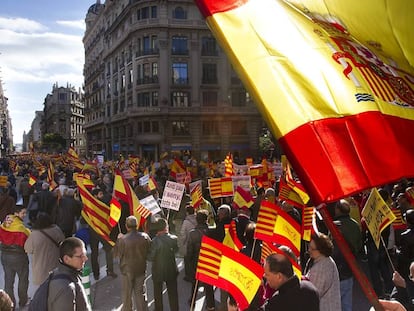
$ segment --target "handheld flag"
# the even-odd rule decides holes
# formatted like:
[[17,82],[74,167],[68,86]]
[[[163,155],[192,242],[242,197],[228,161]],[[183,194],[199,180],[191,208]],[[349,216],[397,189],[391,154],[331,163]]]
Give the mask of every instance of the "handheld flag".
[[114,198],[112,198],[110,202],[110,207],[109,224],[113,227],[118,223],[121,215],[121,205],[118,200],[117,200]]
[[115,243],[110,239],[109,235],[112,229],[112,228],[109,222],[110,214],[110,207],[106,204],[93,196],[85,186],[82,182],[82,178],[79,178],[76,180],[83,206],[81,214],[84,219],[93,230],[104,239],[111,245],[113,246]]
[[244,190],[241,186],[237,186],[234,194],[233,203],[233,207],[234,207],[239,209],[244,207],[246,208],[250,208],[254,203],[252,196],[249,191]]
[[116,170],[114,178],[114,187],[113,185],[114,196],[122,200],[128,204],[130,209],[130,214],[136,217],[141,226],[145,221],[145,220],[151,213],[146,207],[142,205],[136,195],[131,186],[122,175],[122,173],[118,170]]
[[263,268],[256,262],[252,259],[210,238],[203,235],[196,273],[196,279],[209,284],[216,286],[225,290],[231,294],[239,305],[241,310],[246,309],[254,297],[261,283],[261,279],[263,275]]
[[243,246],[242,242],[240,241],[237,235],[236,224],[235,220],[233,219],[230,224],[226,224],[225,227],[225,236],[222,243],[227,246],[237,251],[241,250]]
[[30,186],[31,186],[35,185],[37,181],[36,177],[35,177],[31,174],[29,174],[29,181],[28,181]]
[[262,201],[258,215],[254,238],[261,240],[288,246],[292,249],[296,256],[298,256],[300,252],[301,238],[301,232],[300,225],[289,215],[278,206],[268,201]]
[[[261,259],[261,263],[264,263],[266,258],[270,255],[275,253],[278,254],[286,254],[272,243],[264,241],[262,242]],[[289,256],[287,256],[292,265],[294,272],[300,279],[302,275],[301,268],[302,267],[298,264],[299,263]]]
[[223,176],[229,177],[227,176],[232,176],[234,175],[233,158],[231,153],[228,153],[224,161],[225,167],[225,175]]
[[[414,17],[414,3],[408,0],[391,6],[386,2],[376,5],[374,11],[371,4],[355,0],[340,0],[332,2],[312,1],[234,0],[195,0],[208,25],[228,56],[231,62],[268,124],[315,204],[334,201],[361,191],[407,177],[414,177],[414,141],[409,135],[414,132],[414,53],[410,39],[414,36],[411,23]],[[380,16],[387,16],[387,22],[373,28],[369,23]],[[403,18],[396,18],[403,8]]]

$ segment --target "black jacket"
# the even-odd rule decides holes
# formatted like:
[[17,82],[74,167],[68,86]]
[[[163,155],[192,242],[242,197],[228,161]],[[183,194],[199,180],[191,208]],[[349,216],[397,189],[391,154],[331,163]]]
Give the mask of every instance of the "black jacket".
[[147,259],[152,262],[152,276],[154,281],[163,281],[172,280],[176,278],[178,274],[178,271],[175,258],[175,254],[178,250],[177,236],[167,233],[155,236],[151,244]]
[[315,287],[308,281],[301,281],[295,276],[293,276],[276,291],[274,295],[265,303],[264,307],[264,311],[272,311],[276,310],[291,311],[319,311],[319,296],[317,291]]

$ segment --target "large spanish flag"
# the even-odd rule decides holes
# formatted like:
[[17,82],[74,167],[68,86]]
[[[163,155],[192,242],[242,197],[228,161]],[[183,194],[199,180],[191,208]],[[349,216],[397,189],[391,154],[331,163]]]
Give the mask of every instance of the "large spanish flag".
[[246,309],[254,297],[260,285],[263,274],[263,268],[256,262],[252,259],[225,245],[210,238],[203,236],[196,272],[196,279],[211,285],[224,289],[232,295],[238,303],[241,310]]
[[414,46],[413,39],[414,1],[408,0],[392,1],[326,0],[195,0],[213,33],[227,54],[237,72],[261,111],[315,204],[334,201],[354,193],[406,177],[414,176],[414,140],[411,136],[414,131]]

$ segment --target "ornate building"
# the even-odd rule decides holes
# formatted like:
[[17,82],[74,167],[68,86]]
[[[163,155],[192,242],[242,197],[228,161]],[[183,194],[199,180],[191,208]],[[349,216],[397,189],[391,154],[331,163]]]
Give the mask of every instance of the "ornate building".
[[86,16],[86,31],[83,39],[85,50],[84,82],[85,92],[85,126],[88,155],[103,154],[110,159],[118,158],[119,154],[134,154],[151,159],[157,160],[160,154],[166,151],[188,151],[197,158],[223,159],[226,153],[231,152],[241,158],[259,155],[258,141],[263,124],[261,116],[222,51],[217,44],[192,0],[171,1],[139,0],[107,1],[103,4],[99,1],[90,7]]
[[[53,85],[52,93],[47,95],[44,101],[43,120],[40,128],[42,139],[42,145],[44,148],[47,135],[57,135],[63,138],[61,146],[61,150],[53,150],[56,151],[64,151],[72,145],[79,155],[84,155],[86,151],[85,136],[83,127],[84,121],[84,104],[81,91],[68,84],[66,87],[56,85]],[[41,115],[36,114],[36,117],[41,117]],[[32,135],[37,134],[33,132]]]

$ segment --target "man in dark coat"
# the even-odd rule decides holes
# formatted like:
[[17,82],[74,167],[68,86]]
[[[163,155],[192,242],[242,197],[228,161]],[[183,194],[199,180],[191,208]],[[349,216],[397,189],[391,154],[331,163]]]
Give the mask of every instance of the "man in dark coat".
[[0,222],[3,222],[6,216],[13,213],[13,210],[15,205],[15,201],[8,193],[8,189],[4,187],[0,187]]
[[275,294],[263,305],[262,310],[266,311],[277,310],[302,311],[302,310],[313,311],[319,311],[319,296],[317,291],[313,284],[305,280],[299,280],[297,276],[294,274],[291,262],[286,255],[280,254],[272,254],[267,257],[264,266],[264,275],[270,287],[276,290]]
[[172,311],[178,311],[178,298],[177,281],[178,271],[175,258],[175,254],[178,250],[177,236],[169,234],[167,221],[163,218],[159,218],[156,223],[157,233],[152,242],[148,256],[148,260],[152,262],[152,275],[154,291],[155,311],[163,311],[163,301],[162,294],[163,284],[165,281],[168,294],[170,309]]

